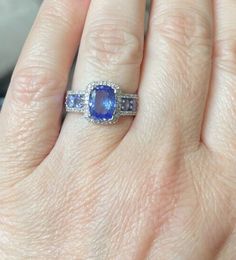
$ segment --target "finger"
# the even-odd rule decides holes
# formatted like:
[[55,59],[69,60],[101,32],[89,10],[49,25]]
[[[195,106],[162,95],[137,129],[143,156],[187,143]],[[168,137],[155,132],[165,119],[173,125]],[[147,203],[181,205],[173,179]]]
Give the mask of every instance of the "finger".
[[216,19],[216,34],[214,62],[214,68],[212,84],[210,96],[208,104],[208,111],[204,125],[203,140],[212,149],[216,150],[226,155],[233,156],[234,158],[236,151],[236,144],[235,140],[236,134],[236,106],[235,102],[236,94],[236,32],[236,22],[235,18],[236,8],[236,1],[226,0],[224,1],[215,1]]
[[[73,88],[75,90],[84,90],[89,83],[95,81],[107,80],[112,81],[121,86],[122,90],[129,93],[135,93],[139,84],[140,66],[142,61],[143,53],[144,24],[145,6],[145,0],[138,1],[134,0],[125,1],[121,0],[95,0],[91,2],[80,47],[78,61],[75,73]],[[70,114],[67,118],[62,134],[71,136],[71,142],[77,141],[83,143],[86,138],[86,149],[89,147],[91,142],[93,150],[97,152],[96,147],[110,147],[120,141],[129,128],[132,119],[127,117],[115,125],[102,127],[89,123],[81,116],[77,114]],[[90,140],[86,136],[94,136]],[[81,145],[78,146],[82,149]]]
[[140,90],[140,102],[138,118],[137,122],[140,122],[140,133],[146,134],[146,129],[149,129],[149,134],[145,137],[157,140],[163,132],[169,139],[170,135],[178,135],[178,140],[184,140],[185,144],[191,146],[199,143],[201,127],[211,70],[212,34],[212,1],[208,0],[187,1],[185,0],[155,0],[153,1],[148,34]]
[[14,168],[19,172],[21,168],[27,169],[38,165],[50,151],[56,140],[60,129],[62,105],[68,76],[73,59],[78,46],[88,5],[89,1],[65,0],[60,1],[52,0],[46,0],[42,6],[32,30],[26,42],[14,72],[10,86],[2,112],[1,119],[1,147],[5,148],[0,150],[7,156],[10,164],[14,164]]

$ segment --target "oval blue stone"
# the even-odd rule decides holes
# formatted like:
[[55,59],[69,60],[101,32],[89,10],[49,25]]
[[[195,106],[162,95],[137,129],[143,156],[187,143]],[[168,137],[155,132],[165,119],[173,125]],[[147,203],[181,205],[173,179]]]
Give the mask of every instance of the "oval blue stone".
[[104,85],[97,85],[99,86],[94,87],[90,93],[89,100],[89,106],[90,118],[101,121],[107,121],[112,120],[113,117],[116,110],[116,96],[115,91],[112,87]]

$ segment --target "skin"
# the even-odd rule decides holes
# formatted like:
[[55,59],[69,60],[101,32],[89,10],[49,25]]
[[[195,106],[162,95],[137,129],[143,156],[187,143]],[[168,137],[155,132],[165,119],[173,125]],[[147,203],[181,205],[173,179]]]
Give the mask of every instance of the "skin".
[[[236,114],[236,18],[236,2],[232,0],[153,0],[148,33],[144,41],[144,0],[91,0],[45,0],[18,61],[0,117],[0,259],[115,259],[206,260],[210,259],[232,260],[236,258]],[[72,89],[84,89],[91,81],[108,79],[119,84],[125,92],[134,93],[138,91],[140,98],[139,110],[136,118],[123,118],[114,126],[98,126],[87,122],[80,114],[68,114],[62,125],[61,116],[68,74],[78,47],[79,51]]]

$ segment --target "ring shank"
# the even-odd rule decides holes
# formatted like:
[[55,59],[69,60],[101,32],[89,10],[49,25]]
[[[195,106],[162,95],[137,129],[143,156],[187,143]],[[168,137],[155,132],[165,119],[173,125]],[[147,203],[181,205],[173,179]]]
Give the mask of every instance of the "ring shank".
[[[127,94],[121,93],[121,94],[117,96],[117,107],[119,111],[120,116],[135,116],[137,112],[138,104],[138,95],[136,94]],[[71,112],[84,113],[85,103],[86,102],[85,97],[85,92],[83,91],[68,91],[67,94],[65,104],[66,110],[67,112]]]

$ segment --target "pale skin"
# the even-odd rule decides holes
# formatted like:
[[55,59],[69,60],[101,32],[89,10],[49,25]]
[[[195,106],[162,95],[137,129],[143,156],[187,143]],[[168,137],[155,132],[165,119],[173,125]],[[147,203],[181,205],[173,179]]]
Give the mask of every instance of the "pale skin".
[[[141,0],[78,0],[45,0],[25,45],[14,72],[0,118],[0,259],[115,259],[206,260],[210,259],[225,260],[236,259],[236,72],[236,0],[153,0],[148,33],[144,40],[144,23],[145,1]],[[80,114],[68,114],[62,124],[61,117],[68,74],[79,45],[79,53],[72,88],[82,90],[93,80],[110,80],[120,85],[123,91],[130,93],[139,93],[140,103],[136,118],[123,118],[115,126],[99,126],[89,123]]]

